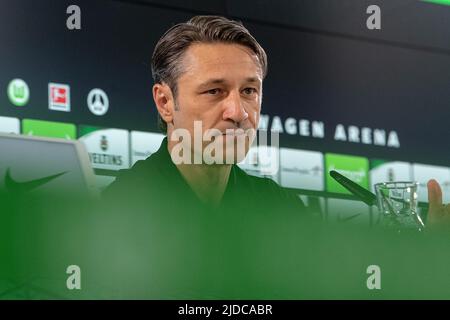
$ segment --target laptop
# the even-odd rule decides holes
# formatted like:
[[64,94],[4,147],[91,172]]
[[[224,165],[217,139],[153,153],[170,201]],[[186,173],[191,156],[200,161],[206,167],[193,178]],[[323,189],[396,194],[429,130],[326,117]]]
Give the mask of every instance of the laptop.
[[86,193],[97,195],[94,172],[90,164],[89,157],[84,145],[80,141],[51,138],[46,138],[13,134],[0,134],[0,190],[21,194],[26,193],[62,193],[69,196],[71,192]]

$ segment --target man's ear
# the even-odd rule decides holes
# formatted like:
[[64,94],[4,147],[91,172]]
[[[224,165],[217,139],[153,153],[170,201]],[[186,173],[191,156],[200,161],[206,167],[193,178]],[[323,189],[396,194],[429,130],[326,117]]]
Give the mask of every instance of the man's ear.
[[171,123],[173,120],[173,115],[175,103],[172,91],[168,85],[163,83],[164,84],[155,84],[152,89],[153,93],[153,98],[158,111],[162,119],[167,123]]

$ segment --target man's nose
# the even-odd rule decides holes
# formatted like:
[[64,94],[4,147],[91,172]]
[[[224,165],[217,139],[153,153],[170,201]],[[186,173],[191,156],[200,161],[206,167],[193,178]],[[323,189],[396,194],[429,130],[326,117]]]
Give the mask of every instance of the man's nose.
[[236,93],[232,92],[232,94],[231,92],[225,101],[224,100],[225,105],[225,109],[223,113],[223,120],[231,120],[237,123],[241,122],[247,119],[248,118],[248,114],[245,109],[242,103],[239,93]]

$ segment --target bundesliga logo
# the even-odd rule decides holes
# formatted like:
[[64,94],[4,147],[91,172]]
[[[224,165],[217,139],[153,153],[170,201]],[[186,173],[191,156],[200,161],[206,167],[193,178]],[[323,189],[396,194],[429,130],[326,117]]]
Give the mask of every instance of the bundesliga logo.
[[70,112],[71,108],[70,107],[70,88],[68,85],[53,83],[49,83],[49,109],[52,110],[59,111]]

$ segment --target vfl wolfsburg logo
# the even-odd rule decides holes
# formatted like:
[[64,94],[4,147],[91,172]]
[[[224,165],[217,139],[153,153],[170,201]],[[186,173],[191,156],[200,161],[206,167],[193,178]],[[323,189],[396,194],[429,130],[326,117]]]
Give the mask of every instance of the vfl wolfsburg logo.
[[21,79],[13,79],[9,84],[7,90],[8,97],[11,103],[16,106],[24,106],[28,103],[30,94],[29,88],[26,82]]

